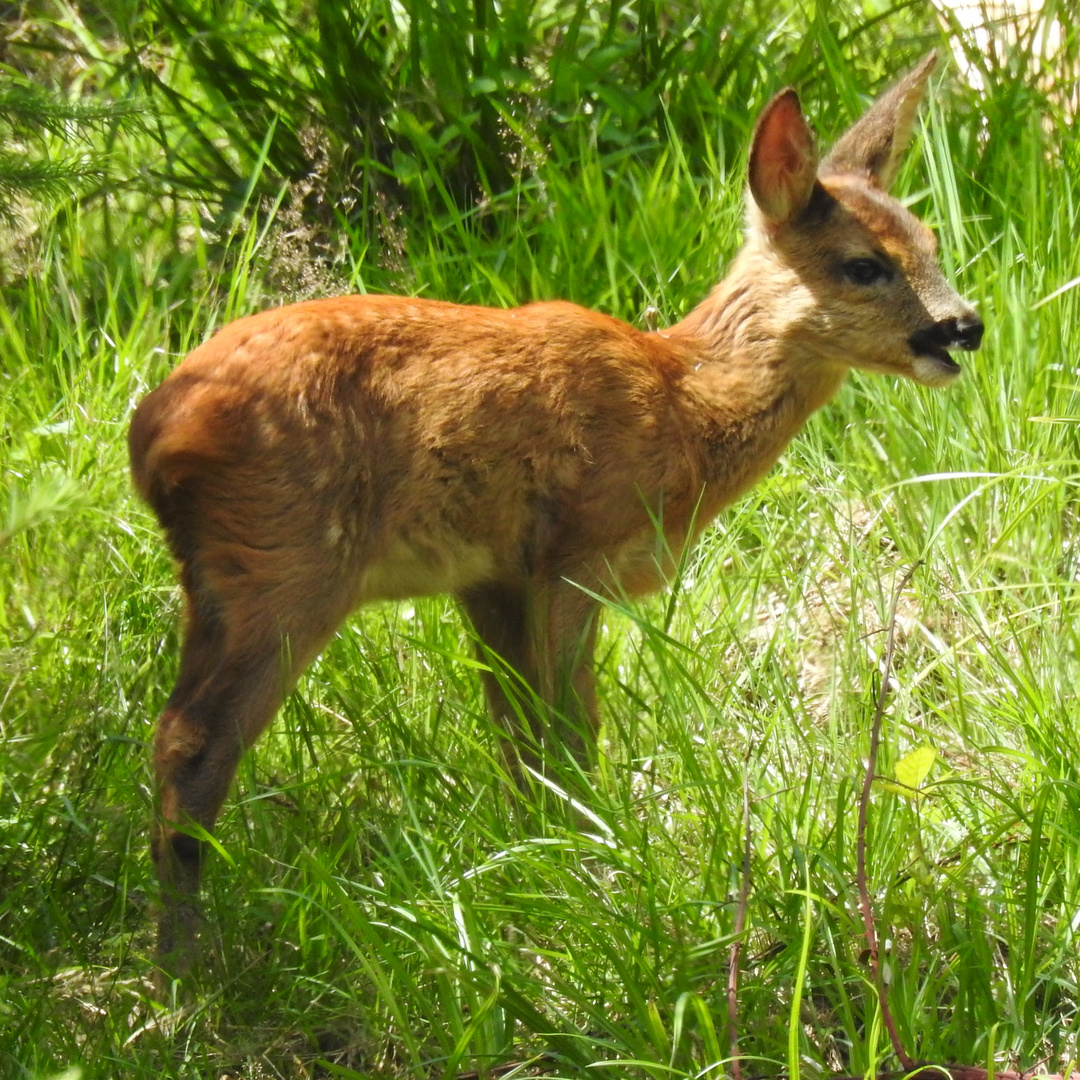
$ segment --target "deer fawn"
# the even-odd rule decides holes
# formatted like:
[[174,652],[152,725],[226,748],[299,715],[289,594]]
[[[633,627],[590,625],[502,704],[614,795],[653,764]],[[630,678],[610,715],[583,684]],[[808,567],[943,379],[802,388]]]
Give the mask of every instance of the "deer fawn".
[[187,605],[178,680],[157,726],[153,751],[160,807],[151,849],[163,895],[158,944],[160,957],[181,972],[192,952],[203,846],[191,826],[212,829],[242,755],[269,723],[284,696],[350,611],[368,602],[442,593],[455,595],[479,638],[487,697],[516,769],[540,767],[553,752],[569,752],[586,766],[598,721],[591,662],[600,596],[640,594],[658,588],[703,527],[765,473],[812,413],[831,399],[851,367],[944,387],[961,371],[946,349],[977,349],[984,329],[974,310],[945,282],[931,232],[889,195],[934,58],[932,54],[881,98],[820,163],[796,93],[787,88],[768,104],[757,123],[749,159],[750,204],[745,244],[726,279],[680,323],[660,332],[644,333],[611,317],[558,301],[499,310],[388,296],[351,296],[298,303],[233,322],[193,352],[136,410],[129,435],[134,483],[159,517],[177,562]]

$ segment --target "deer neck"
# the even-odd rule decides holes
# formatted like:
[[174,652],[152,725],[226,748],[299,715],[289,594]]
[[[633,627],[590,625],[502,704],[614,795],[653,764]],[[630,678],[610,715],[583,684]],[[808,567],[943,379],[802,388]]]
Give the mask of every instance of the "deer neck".
[[791,439],[801,430],[809,416],[835,395],[849,367],[823,355],[809,333],[799,333],[814,299],[791,271],[779,266],[764,251],[745,248],[726,279],[682,321],[663,333],[680,347],[689,364],[684,385],[707,451],[702,473],[718,507],[728,504],[769,470]]

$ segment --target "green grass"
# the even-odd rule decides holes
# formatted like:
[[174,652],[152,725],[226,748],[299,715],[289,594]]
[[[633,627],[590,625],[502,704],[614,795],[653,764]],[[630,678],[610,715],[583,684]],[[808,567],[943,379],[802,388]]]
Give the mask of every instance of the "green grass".
[[[360,612],[325,651],[242,768],[206,872],[206,992],[171,1009],[151,1003],[148,735],[175,673],[179,596],[155,521],[129,490],[124,433],[133,403],[216,325],[289,294],[303,260],[287,192],[276,216],[214,217],[194,202],[127,191],[108,206],[61,210],[40,226],[34,273],[8,280],[0,311],[0,1077],[47,1077],[76,1066],[88,1077],[456,1076],[516,1062],[554,1076],[715,1077],[728,1073],[727,969],[744,842],[741,793],[750,790],[752,879],[740,985],[740,1044],[746,1073],[859,1074],[894,1065],[870,983],[854,886],[857,805],[893,590],[904,570],[922,560],[899,602],[898,641],[879,769],[888,778],[920,746],[938,755],[916,798],[877,784],[871,808],[868,864],[895,1016],[909,1053],[932,1060],[1063,1068],[1076,1058],[1080,931],[1080,659],[1078,493],[1080,482],[1080,291],[1060,288],[1080,276],[1078,175],[1061,148],[1069,129],[1045,127],[1023,70],[1005,75],[981,99],[948,77],[899,186],[938,229],[949,274],[987,317],[987,343],[948,393],[857,375],[789,450],[779,467],[711,529],[671,593],[608,615],[599,645],[605,753],[576,810],[550,788],[524,801],[505,780],[463,626],[448,601],[422,601]],[[505,187],[470,208],[439,187],[438,161],[418,163],[425,177],[399,205],[337,222],[345,242],[325,262],[326,288],[399,291],[494,305],[559,295],[638,321],[649,304],[673,320],[703,296],[739,243],[742,150],[723,141],[750,116],[743,98],[698,149],[674,125],[611,147],[581,123],[550,145],[519,123],[524,165]],[[895,69],[887,55],[848,66],[818,20],[821,83],[806,87],[833,131],[860,108],[861,77]],[[277,190],[270,158],[247,176]]]

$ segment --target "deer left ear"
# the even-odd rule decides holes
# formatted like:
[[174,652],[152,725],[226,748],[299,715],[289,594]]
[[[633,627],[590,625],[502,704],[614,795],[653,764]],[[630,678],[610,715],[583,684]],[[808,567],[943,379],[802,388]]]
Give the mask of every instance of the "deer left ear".
[[886,191],[895,179],[913,130],[918,106],[923,96],[927,80],[937,61],[936,53],[931,53],[874,103],[869,111],[842,136],[822,163],[821,176],[844,174],[864,176]]
[[789,88],[776,95],[764,109],[756,125],[749,158],[749,187],[754,200],[766,219],[776,225],[794,219],[809,203],[816,177],[817,156],[813,135],[803,115],[797,93]]

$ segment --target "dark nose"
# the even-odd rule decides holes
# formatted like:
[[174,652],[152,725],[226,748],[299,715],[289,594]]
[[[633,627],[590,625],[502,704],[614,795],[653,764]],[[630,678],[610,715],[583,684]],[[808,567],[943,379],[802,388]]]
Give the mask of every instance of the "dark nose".
[[944,339],[942,343],[945,347],[954,346],[964,350],[977,350],[980,346],[984,330],[984,324],[977,315],[973,314],[959,319],[946,320],[939,325],[942,329]]
[[979,348],[983,334],[984,326],[980,318],[973,313],[959,318],[945,319],[929,325],[916,332],[910,339],[911,346],[917,353],[938,349],[959,348],[965,350],[975,350]]

